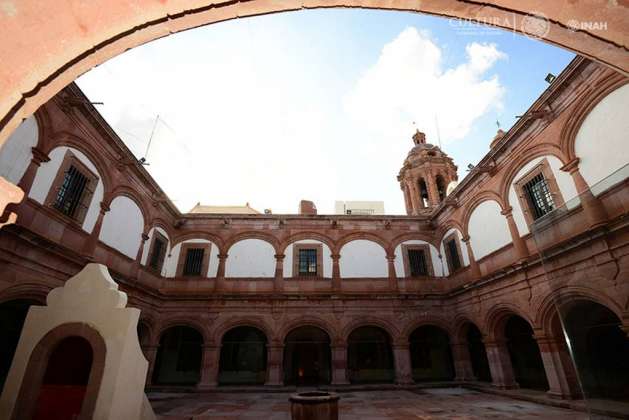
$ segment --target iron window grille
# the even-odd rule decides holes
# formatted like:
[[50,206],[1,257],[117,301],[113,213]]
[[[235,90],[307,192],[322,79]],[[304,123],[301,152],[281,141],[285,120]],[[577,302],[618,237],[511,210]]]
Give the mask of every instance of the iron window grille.
[[68,169],[64,174],[62,183],[58,189],[55,199],[53,203],[53,207],[62,213],[72,218],[77,218],[77,216],[87,210],[87,206],[83,203],[86,193],[92,193],[89,189],[90,183],[90,179],[84,174],[74,165],[70,165]]
[[408,249],[408,258],[410,269],[410,273],[412,277],[421,276],[428,276],[428,270],[425,252],[419,249]]
[[547,182],[542,173],[540,173],[535,176],[522,187],[526,195],[534,220],[535,220],[549,213],[556,208]]
[[450,260],[452,271],[454,271],[458,270],[461,266],[460,258],[458,252],[457,245],[454,238],[447,242],[447,251],[450,258]]
[[200,276],[202,273],[204,257],[205,249],[203,248],[191,248],[187,250],[185,262],[183,270],[183,276]]
[[153,248],[150,256],[149,263],[149,267],[157,271],[161,271],[161,268],[165,257],[166,249],[166,241],[161,238],[156,237],[154,241]]
[[299,249],[299,276],[317,276],[317,249]]

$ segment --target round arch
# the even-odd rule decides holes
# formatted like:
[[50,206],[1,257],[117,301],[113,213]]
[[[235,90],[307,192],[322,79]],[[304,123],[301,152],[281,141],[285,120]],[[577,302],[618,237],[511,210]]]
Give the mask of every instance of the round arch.
[[306,232],[300,232],[292,235],[282,241],[279,245],[279,250],[281,254],[284,254],[288,246],[295,242],[303,240],[316,240],[321,242],[328,246],[328,247],[332,252],[335,248],[335,243],[333,239],[326,235],[316,232],[308,231]]
[[446,234],[452,229],[458,230],[462,237],[464,234],[464,230],[462,226],[458,221],[454,219],[450,219],[445,223],[440,225],[435,234],[435,236],[438,240],[439,247],[441,244]]
[[226,333],[231,330],[241,327],[248,327],[258,329],[266,336],[268,341],[271,341],[274,337],[273,330],[267,322],[260,318],[248,318],[229,319],[222,322],[214,327],[214,332],[212,335],[212,339],[214,343],[221,343]]
[[123,185],[119,185],[109,194],[109,198],[107,204],[110,205],[118,196],[123,196],[133,201],[138,207],[143,217],[144,230],[146,230],[149,225],[150,219],[150,213],[148,207],[143,199],[139,195],[138,197],[138,192],[128,187]]
[[168,320],[162,322],[156,330],[158,332],[156,336],[158,343],[162,338],[162,337],[166,331],[172,328],[177,327],[186,327],[194,329],[201,335],[204,345],[214,343],[211,336],[201,322],[197,320],[183,319],[176,318]]
[[373,327],[381,329],[388,334],[392,341],[393,342],[397,342],[401,337],[401,332],[394,324],[385,319],[369,316],[362,316],[357,318],[356,318],[347,324],[342,330],[339,337],[343,343],[347,343],[352,332],[359,328],[366,327]]
[[483,327],[479,327],[491,341],[504,338],[504,326],[509,317],[515,315],[525,320],[533,329],[537,326],[524,311],[515,305],[506,303],[502,303],[491,308],[487,313],[484,319],[484,323]]
[[266,242],[270,244],[273,248],[276,254],[278,254],[279,248],[279,243],[276,237],[270,234],[265,233],[260,231],[245,231],[247,232],[242,232],[234,236],[227,239],[224,246],[226,253],[229,253],[230,248],[235,244],[243,240],[250,239],[258,239]]
[[145,228],[148,232],[155,227],[159,227],[164,230],[167,234],[167,238],[172,246],[174,246],[173,241],[173,237],[174,233],[171,225],[167,223],[164,219],[158,217],[154,217]]
[[390,245],[387,251],[387,255],[392,255],[397,247],[406,241],[415,240],[419,240],[424,241],[431,245],[437,249],[438,252],[439,246],[434,243],[435,237],[431,235],[424,234],[419,232],[413,233],[406,233],[399,235],[395,237],[390,241]]
[[52,134],[47,142],[42,145],[42,151],[48,155],[52,151],[60,147],[67,147],[75,149],[80,152],[94,165],[103,184],[103,200],[104,202],[111,192],[114,184],[111,173],[108,170],[108,164],[99,157],[99,153],[90,146],[89,143],[71,133],[60,131]]
[[469,221],[475,209],[481,204],[486,201],[495,201],[499,206],[501,211],[504,211],[506,207],[504,202],[501,196],[497,193],[493,191],[485,191],[475,196],[469,203],[466,203],[465,208],[462,219],[462,226],[464,229],[461,233],[465,236],[469,235]]
[[510,207],[509,198],[509,191],[515,177],[521,168],[529,162],[537,158],[544,156],[552,156],[556,158],[564,165],[568,162],[562,150],[556,145],[545,143],[539,144],[525,150],[507,167],[504,173],[505,174],[500,185],[500,195],[506,208]]
[[356,240],[365,240],[369,241],[374,242],[381,246],[387,255],[390,247],[390,244],[385,240],[379,236],[373,233],[367,232],[355,232],[344,236],[339,239],[336,244],[336,248],[332,250],[334,254],[339,254],[343,247],[349,243]]
[[195,327],[189,322],[179,323],[173,322],[161,328],[159,339],[159,345],[156,356],[152,379],[154,384],[167,385],[195,385],[201,379],[202,357],[202,346],[207,343],[207,339],[204,335],[204,330]]
[[395,377],[394,359],[392,347],[393,342],[393,338],[386,328],[370,323],[360,325],[352,330],[347,337],[347,375],[350,383],[390,383],[394,381]]
[[250,325],[239,325],[229,329],[222,334],[220,342],[221,349],[220,354],[218,374],[218,383],[229,385],[256,385],[264,384],[267,374],[267,345],[269,341],[269,336],[260,329]]
[[448,335],[451,340],[454,337],[453,332],[454,331],[451,322],[439,317],[431,316],[431,317],[418,320],[414,320],[408,323],[401,333],[401,339],[407,341],[412,333],[419,328],[425,326],[432,326],[437,327],[445,331]]
[[225,253],[226,251],[224,242],[222,238],[218,236],[208,232],[200,231],[195,231],[191,232],[186,232],[176,236],[172,237],[172,245],[173,247],[188,240],[196,239],[200,239],[207,240],[217,246],[219,250],[219,254]]
[[596,94],[585,95],[570,114],[569,118],[563,126],[560,135],[560,145],[562,153],[566,156],[566,163],[571,161],[577,158],[575,148],[576,137],[583,123],[591,111],[606,97],[614,91],[628,83],[627,78],[615,72],[609,72],[608,76],[598,84],[597,89],[592,91]]
[[280,342],[285,342],[287,336],[291,331],[303,326],[317,327],[327,333],[330,338],[331,342],[338,342],[339,336],[338,332],[334,329],[330,323],[321,318],[309,316],[304,316],[290,321],[282,326],[277,332],[276,339]]

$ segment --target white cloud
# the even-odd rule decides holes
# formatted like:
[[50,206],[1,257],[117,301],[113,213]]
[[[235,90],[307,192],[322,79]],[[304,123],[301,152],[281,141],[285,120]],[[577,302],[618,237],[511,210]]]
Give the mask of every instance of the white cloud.
[[377,62],[366,71],[345,99],[345,110],[356,120],[375,132],[392,137],[407,137],[413,121],[420,130],[427,132],[428,140],[436,143],[437,134],[436,130],[437,120],[442,142],[446,143],[465,138],[476,120],[492,109],[500,108],[504,89],[496,75],[487,77],[486,73],[498,60],[507,58],[506,54],[498,50],[495,44],[470,43],[466,48],[467,61],[453,68],[443,70],[442,50],[429,36],[410,26],[390,43],[385,45]]

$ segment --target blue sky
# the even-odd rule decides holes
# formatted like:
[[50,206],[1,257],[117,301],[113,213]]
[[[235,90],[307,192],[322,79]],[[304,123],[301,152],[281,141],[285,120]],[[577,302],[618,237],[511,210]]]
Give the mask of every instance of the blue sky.
[[476,163],[487,151],[498,121],[506,131],[548,85],[544,80],[547,73],[559,74],[575,55],[539,41],[492,28],[468,25],[419,14],[351,9],[323,9],[269,15],[226,22],[187,31],[138,47],[88,72],[77,81],[91,100],[106,102],[97,108],[138,157],[143,157],[156,114],[160,116],[148,155],[149,171],[183,212],[198,202],[221,205],[250,203],[256,209],[270,208],[276,213],[294,213],[301,198],[314,200],[321,213],[332,213],[334,200],[383,200],[388,214],[403,214],[405,204],[395,176],[412,145],[413,123],[428,134],[428,142],[438,143],[435,120],[439,122],[442,146],[454,159],[462,179],[467,163]]

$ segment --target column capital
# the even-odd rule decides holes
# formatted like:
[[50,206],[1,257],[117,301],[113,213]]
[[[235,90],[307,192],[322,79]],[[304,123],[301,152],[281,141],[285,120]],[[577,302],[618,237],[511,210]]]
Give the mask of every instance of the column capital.
[[512,217],[512,210],[513,210],[511,206],[509,206],[507,207],[501,211],[501,215],[503,215],[507,217],[507,218]]
[[228,254],[219,253],[217,256],[219,259],[220,260],[226,260],[228,258]]
[[467,235],[462,236],[461,240],[465,243],[468,244],[471,238],[469,234],[465,234]]
[[149,238],[148,234],[146,233],[142,233],[141,236],[143,242],[147,241]]
[[579,169],[580,158],[576,157],[570,161],[560,168],[561,171],[567,172],[571,174],[574,172],[578,171]]
[[333,260],[334,260],[338,261],[341,257],[341,255],[339,254],[331,254],[332,261]]
[[396,255],[394,254],[387,254],[386,257],[387,261],[392,262],[396,259]]
[[285,258],[285,254],[275,254],[274,256],[276,260],[281,261]]
[[100,204],[100,210],[102,214],[106,213],[110,211],[109,203],[104,202],[106,201],[101,201]]
[[46,153],[42,150],[36,147],[32,147],[31,150],[33,156],[32,158],[32,162],[38,166],[42,163],[44,163],[50,161],[50,158],[47,153]]

